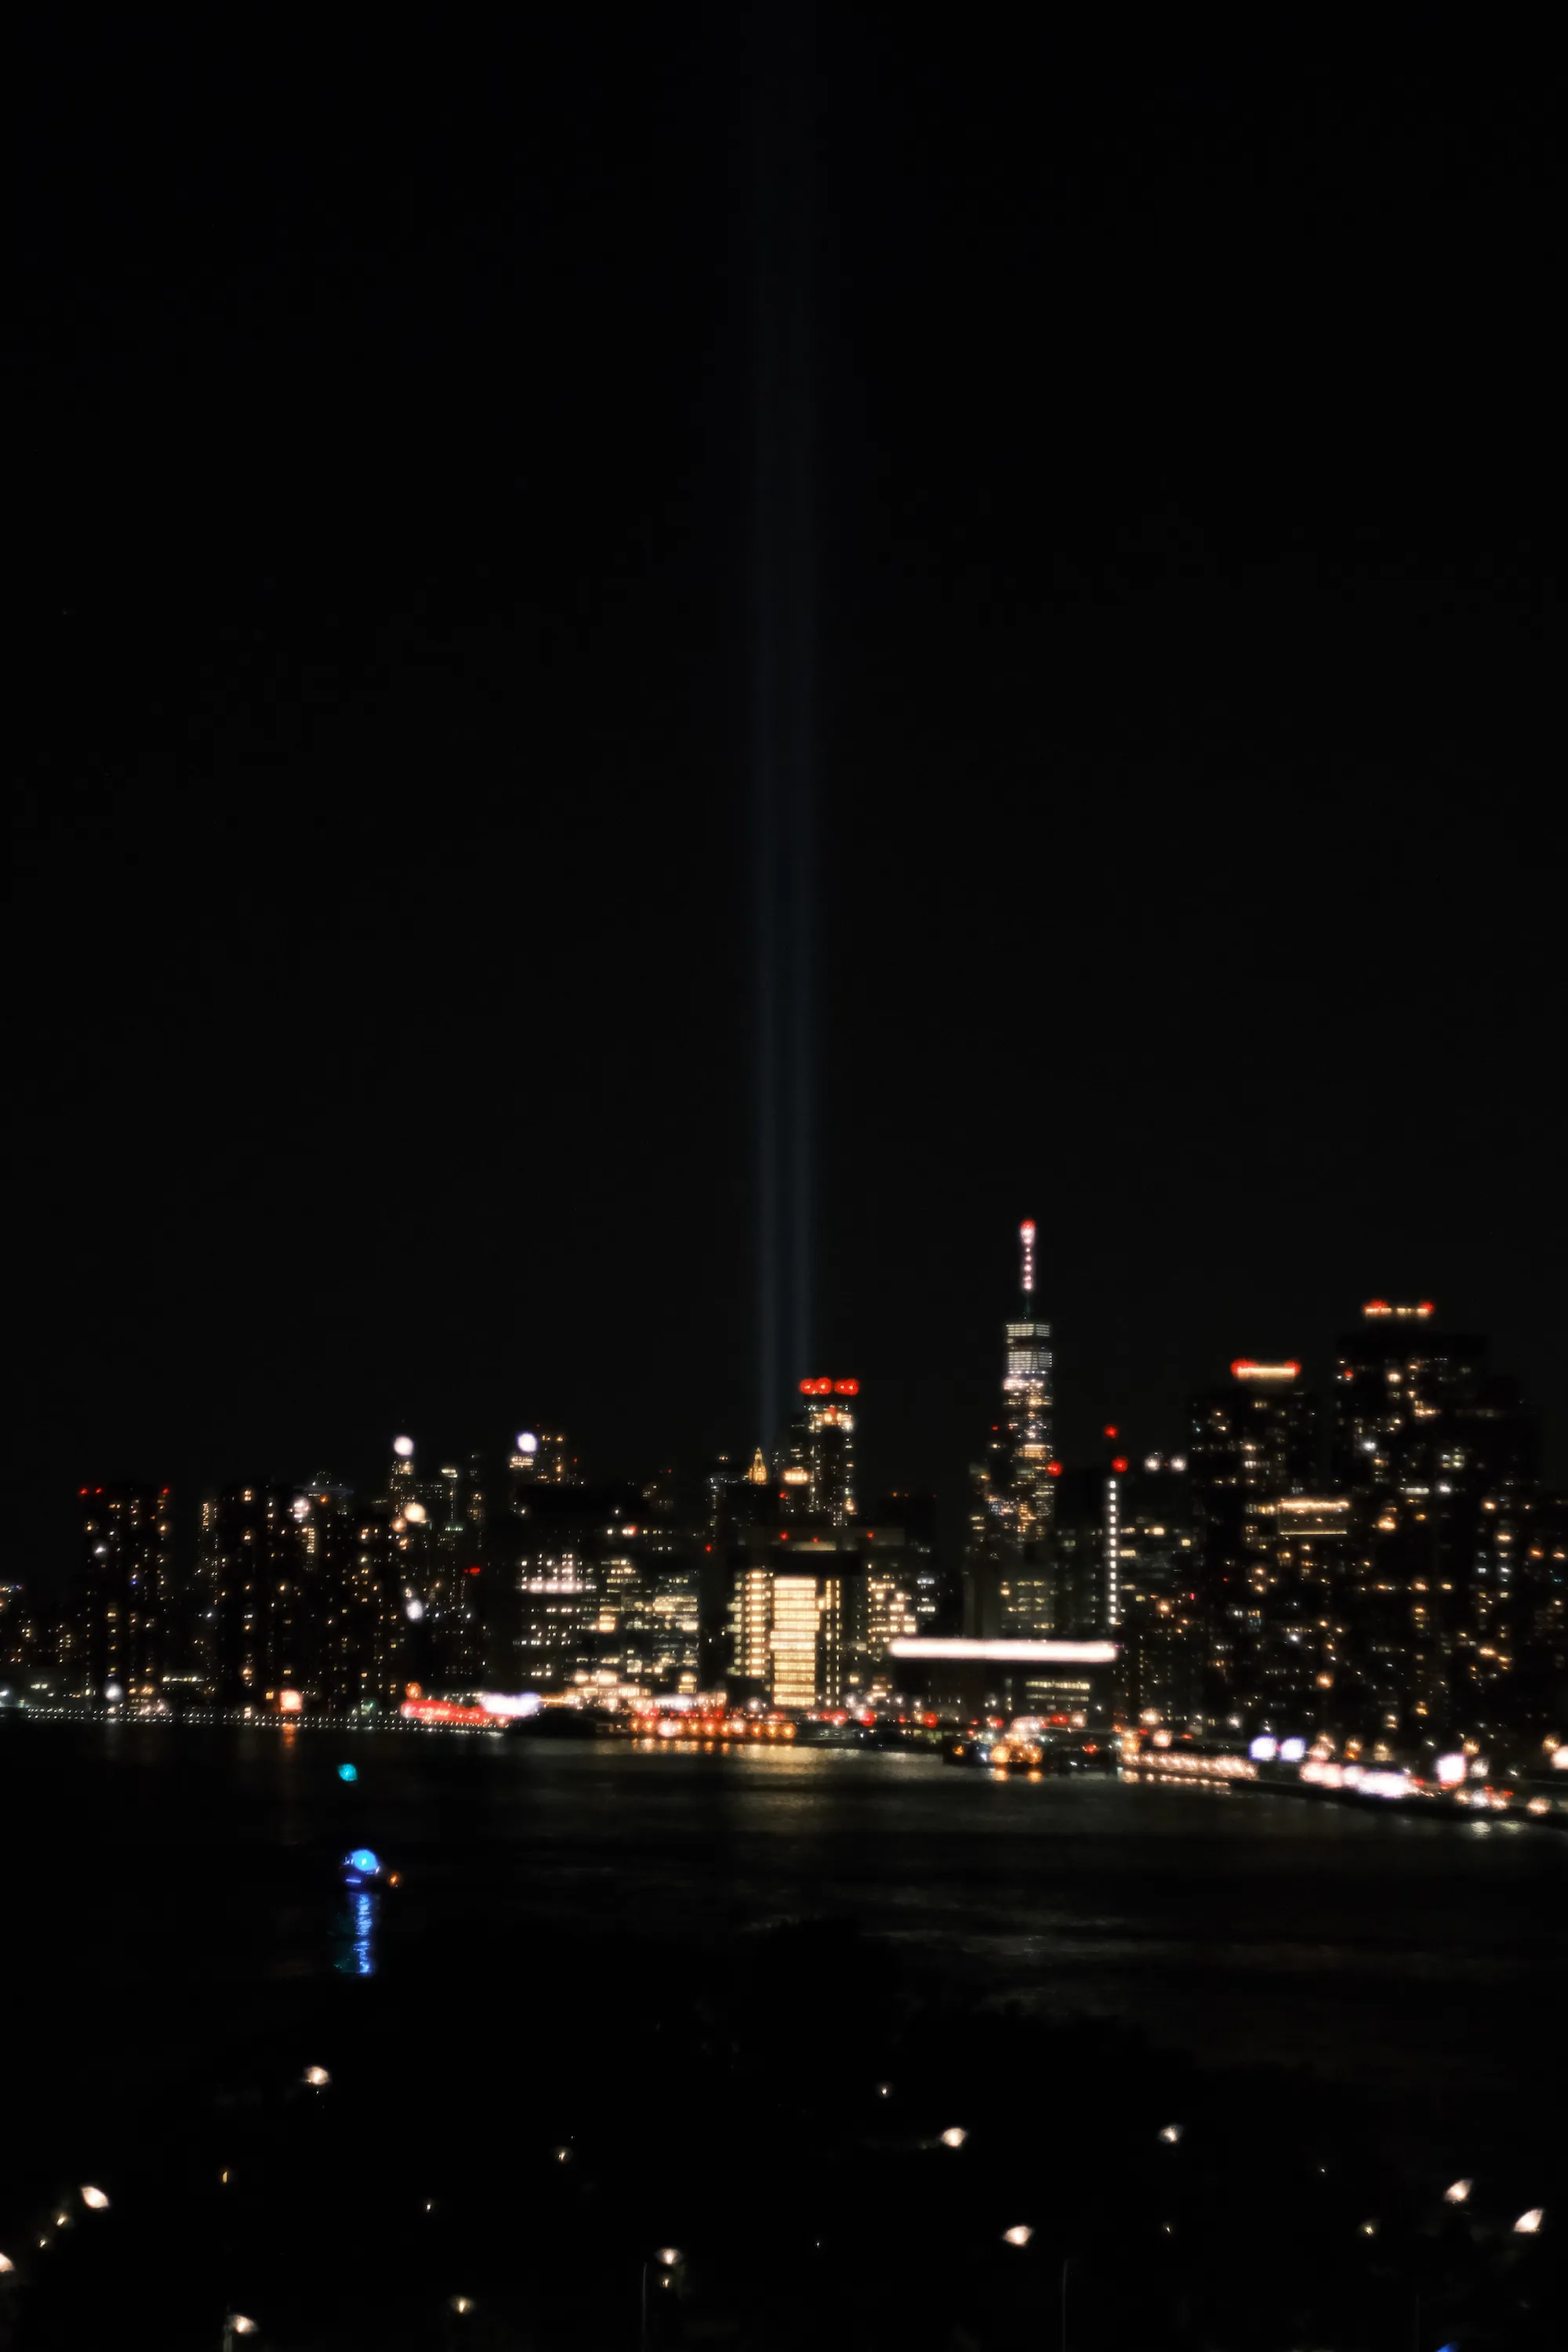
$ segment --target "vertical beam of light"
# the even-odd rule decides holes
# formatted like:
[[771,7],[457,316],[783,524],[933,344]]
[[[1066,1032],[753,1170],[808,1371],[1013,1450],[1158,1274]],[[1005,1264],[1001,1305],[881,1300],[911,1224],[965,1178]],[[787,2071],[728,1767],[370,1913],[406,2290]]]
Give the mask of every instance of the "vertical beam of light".
[[812,1368],[815,1254],[815,1010],[813,999],[815,871],[813,782],[815,452],[812,338],[809,12],[776,0],[758,13],[756,226],[754,257],[754,872],[756,944],[756,1066],[758,1406],[763,1443],[772,1444],[795,1381]]

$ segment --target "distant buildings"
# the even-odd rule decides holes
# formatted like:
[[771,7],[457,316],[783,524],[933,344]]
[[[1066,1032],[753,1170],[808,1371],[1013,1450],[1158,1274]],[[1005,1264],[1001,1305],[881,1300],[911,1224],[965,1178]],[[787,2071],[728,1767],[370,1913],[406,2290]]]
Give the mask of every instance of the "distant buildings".
[[1429,1301],[1403,1306],[1378,1299],[1363,1307],[1360,1327],[1340,1339],[1333,1399],[1331,1460],[1334,1486],[1348,1502],[1354,1542],[1346,1603],[1345,1698],[1366,1728],[1404,1736],[1512,1715],[1514,1675],[1529,1665],[1526,1645],[1540,1591],[1527,1532],[1536,1507],[1538,1433],[1514,1382],[1488,1370],[1486,1343],[1478,1335],[1442,1332]]
[[1199,1594],[1200,1570],[1194,1533],[1188,1456],[1155,1453],[1144,1457],[1121,1489],[1119,1532],[1120,1586],[1118,1635],[1121,1645],[1123,1711],[1130,1721],[1143,1719],[1184,1729],[1203,1723],[1206,1622]]
[[864,1508],[856,1478],[859,1379],[811,1373],[771,1447],[719,1458],[688,1498],[669,1471],[639,1485],[592,1481],[558,1428],[520,1431],[492,1486],[471,1454],[423,1475],[412,1436],[394,1439],[379,1492],[365,1497],[331,1475],[228,1486],[203,1500],[182,1562],[168,1490],[135,1484],[81,1489],[79,1573],[58,1622],[39,1623],[18,1586],[0,1587],[0,1699],[39,1691],[129,1707],[197,1705],[371,1717],[397,1710],[411,1689],[458,1700],[480,1688],[595,1706],[719,1693],[736,1707],[863,1716],[930,1704],[1016,1706],[1054,1719],[1415,1745],[1568,1731],[1568,1500],[1540,1488],[1535,1421],[1476,1335],[1443,1331],[1429,1303],[1370,1302],[1341,1342],[1326,1412],[1293,1361],[1237,1358],[1226,1383],[1196,1396],[1180,1451],[1144,1453],[1108,1426],[1088,1461],[1064,1462],[1056,1450],[1051,1329],[1035,1312],[1035,1227],[1021,1226],[1018,1305],[1005,1324],[997,1417],[972,1475],[962,1571],[942,1558],[932,1496],[886,1493]]
[[1260,1620],[1253,1562],[1247,1549],[1248,1514],[1256,1506],[1308,1494],[1318,1481],[1320,1417],[1317,1399],[1300,1387],[1300,1363],[1241,1358],[1232,1362],[1230,1385],[1200,1394],[1192,1404],[1188,1453],[1201,1635],[1204,1644],[1202,1702],[1204,1712],[1222,1717],[1238,1706],[1244,1713],[1258,1704],[1256,1636]]
[[1056,1588],[1051,1537],[1054,1515],[1054,1482],[1062,1472],[1054,1452],[1051,1328],[1035,1314],[1036,1225],[1027,1220],[1019,1227],[1020,1278],[1017,1310],[1005,1327],[1004,1364],[997,1418],[982,1457],[971,1466],[970,1525],[965,1566],[966,1629],[973,1637],[1051,1634],[1064,1612]]
[[72,1662],[80,1683],[97,1698],[137,1699],[155,1695],[166,1662],[172,1603],[172,1525],[167,1490],[130,1484],[81,1491],[82,1561],[72,1632]]

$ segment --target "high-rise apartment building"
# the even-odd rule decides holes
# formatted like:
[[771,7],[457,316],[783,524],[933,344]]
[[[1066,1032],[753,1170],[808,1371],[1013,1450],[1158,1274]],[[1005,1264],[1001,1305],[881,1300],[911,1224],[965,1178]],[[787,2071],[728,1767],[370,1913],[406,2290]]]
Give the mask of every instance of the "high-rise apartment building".
[[1177,1728],[1194,1727],[1202,1717],[1204,1636],[1198,1603],[1196,1552],[1187,1455],[1155,1452],[1140,1458],[1119,1483],[1119,1626],[1123,1706],[1129,1718]]
[[171,1515],[168,1490],[132,1483],[80,1490],[82,1568],[75,1612],[75,1679],[90,1698],[142,1701],[157,1696],[171,1607]]
[[432,1486],[428,1509],[426,1575],[422,1589],[430,1675],[438,1687],[450,1690],[479,1682],[485,1671],[482,1596],[486,1512],[479,1459],[471,1454],[464,1465],[445,1465]]
[[1442,1331],[1430,1301],[1402,1304],[1376,1298],[1363,1307],[1360,1326],[1340,1340],[1331,1418],[1335,1485],[1350,1500],[1353,1540],[1342,1696],[1359,1729],[1381,1736],[1446,1737],[1479,1720],[1506,1721],[1517,1713],[1513,1679],[1527,1669],[1532,1591],[1528,1529],[1536,1499],[1537,1430],[1513,1381],[1491,1372],[1479,1335]]
[[329,1589],[321,1567],[322,1538],[315,1505],[307,1492],[292,1486],[234,1486],[203,1505],[197,1561],[204,1639],[214,1693],[220,1704],[276,1707],[282,1691],[297,1692],[308,1703],[321,1700],[321,1642]]
[[1321,1492],[1315,1495],[1251,1496],[1246,1504],[1242,1529],[1242,1569],[1226,1610],[1231,1701],[1247,1728],[1286,1735],[1309,1733],[1343,1712],[1354,1547],[1349,1498]]
[[13,1582],[0,1582],[0,1704],[16,1700],[26,1686],[37,1661],[38,1646],[37,1631],[22,1585]]
[[343,1713],[374,1717],[395,1708],[410,1672],[425,1666],[425,1654],[413,1651],[419,1622],[408,1613],[417,1601],[402,1548],[408,1528],[389,1502],[365,1504],[342,1484],[323,1472],[311,1479],[303,1492],[310,1506],[310,1529],[319,1618],[314,1681],[323,1706]]
[[1205,1630],[1205,1710],[1224,1719],[1237,1711],[1236,1674],[1249,1643],[1254,1603],[1245,1538],[1248,1508],[1260,1502],[1312,1493],[1319,1487],[1320,1428],[1317,1398],[1301,1387],[1300,1362],[1241,1358],[1232,1363],[1230,1386],[1202,1394],[1194,1401],[1188,1454],[1198,1575],[1198,1603]]

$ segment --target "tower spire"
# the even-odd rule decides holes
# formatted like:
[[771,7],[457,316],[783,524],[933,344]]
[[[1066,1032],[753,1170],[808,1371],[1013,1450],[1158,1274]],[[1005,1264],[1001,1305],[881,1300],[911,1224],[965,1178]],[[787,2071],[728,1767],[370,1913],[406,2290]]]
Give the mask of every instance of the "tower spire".
[[1021,1257],[1021,1292],[1026,1307],[1032,1310],[1035,1284],[1035,1255],[1036,1225],[1033,1220],[1026,1220],[1020,1224],[1019,1233]]

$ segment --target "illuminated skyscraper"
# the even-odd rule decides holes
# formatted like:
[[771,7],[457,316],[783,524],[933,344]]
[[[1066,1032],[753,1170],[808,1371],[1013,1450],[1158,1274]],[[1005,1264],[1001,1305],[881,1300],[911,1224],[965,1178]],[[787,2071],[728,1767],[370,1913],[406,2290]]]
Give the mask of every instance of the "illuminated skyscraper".
[[729,1680],[738,1697],[763,1697],[778,1708],[795,1710],[839,1706],[846,1696],[849,1624],[861,1576],[858,1539],[826,1520],[804,1519],[786,1525],[758,1522],[738,1531],[731,1562]]
[[579,1459],[570,1453],[568,1438],[561,1432],[530,1428],[518,1433],[510,1462],[514,1508],[523,1509],[529,1493],[537,1486],[562,1486],[583,1483]]
[[1155,1452],[1143,1456],[1121,1483],[1119,1496],[1119,1635],[1124,1706],[1129,1716],[1179,1728],[1195,1727],[1201,1720],[1204,1629],[1200,1619],[1187,1456]]
[[1018,1312],[1005,1324],[1001,1414],[983,1461],[971,1466],[972,1497],[966,1570],[966,1620],[972,1632],[984,1636],[1047,1634],[1056,1630],[1050,1551],[1054,1503],[1053,1411],[1051,1334],[1049,1325],[1037,1318],[1035,1301],[1035,1223],[1026,1220],[1019,1228],[1021,1266]]
[[408,1672],[425,1661],[412,1654],[419,1627],[409,1619],[402,1540],[391,1506],[361,1503],[347,1487],[321,1474],[310,1481],[308,1491],[316,1550],[320,1618],[317,1643],[318,1677],[321,1705],[333,1710],[368,1716],[393,1712]]
[[401,1512],[411,1499],[415,1499],[416,1484],[416,1443],[412,1436],[401,1434],[394,1438],[387,1494],[394,1511]]
[[836,1527],[848,1524],[855,1517],[853,1439],[855,1425],[853,1401],[858,1396],[859,1383],[856,1379],[816,1377],[800,1381],[801,1409],[787,1427],[779,1453],[781,1499],[797,1514],[827,1520]]
[[198,1561],[205,1643],[216,1695],[221,1703],[275,1707],[281,1689],[297,1690],[308,1702],[320,1698],[320,1643],[328,1601],[318,1509],[310,1494],[293,1486],[234,1486],[204,1505]]
[[428,1576],[420,1594],[425,1601],[429,1671],[440,1690],[469,1685],[483,1677],[484,1664],[480,1599],[485,1512],[479,1459],[470,1455],[465,1466],[454,1464],[442,1466],[438,1486],[419,1488],[422,1497],[428,1494]]
[[1259,1503],[1313,1494],[1319,1486],[1319,1424],[1317,1399],[1300,1387],[1300,1362],[1242,1358],[1231,1363],[1231,1384],[1193,1400],[1190,1463],[1199,1610],[1205,1634],[1205,1706],[1208,1712],[1222,1718],[1247,1701],[1246,1659],[1254,1654],[1258,1602],[1247,1536],[1248,1508]]
[[83,1574],[79,1592],[74,1661],[88,1696],[100,1702],[110,1691],[128,1701],[154,1696],[162,1665],[169,1604],[171,1521],[168,1491],[129,1483],[82,1493]]
[[1341,1339],[1333,1400],[1332,1449],[1336,1485],[1350,1498],[1352,1536],[1342,1670],[1336,1688],[1344,1717],[1365,1733],[1444,1736],[1509,1722],[1527,1703],[1513,1697],[1537,1618],[1530,1569],[1536,1504],[1537,1428],[1512,1380],[1490,1371],[1482,1337],[1440,1330],[1431,1301],[1400,1304],[1376,1298],[1363,1307],[1361,1328]]

